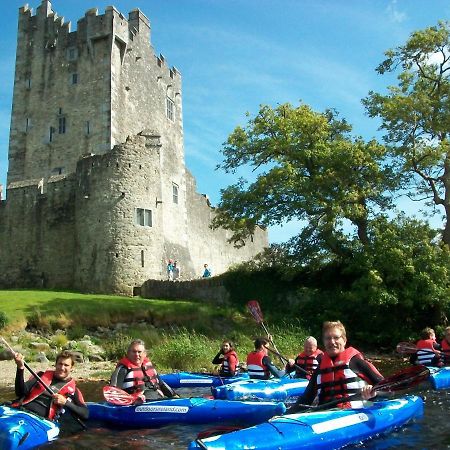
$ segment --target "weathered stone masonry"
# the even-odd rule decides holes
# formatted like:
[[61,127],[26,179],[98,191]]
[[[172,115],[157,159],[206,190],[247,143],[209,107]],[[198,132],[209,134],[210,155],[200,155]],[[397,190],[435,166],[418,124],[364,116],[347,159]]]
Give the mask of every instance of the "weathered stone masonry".
[[140,10],[131,11],[127,19],[113,7],[107,7],[103,16],[91,8],[78,23],[76,32],[53,11],[49,0],[42,0],[35,16],[27,6],[19,9],[16,67],[10,137],[7,200],[0,201],[0,287],[37,286],[130,294],[146,280],[166,278],[166,259],[178,259],[183,279],[200,276],[204,262],[210,264],[216,274],[224,272],[231,264],[250,259],[267,245],[267,233],[261,229],[240,249],[228,243],[230,233],[225,230],[210,230],[210,224],[215,212],[205,196],[197,193],[195,181],[184,164],[181,76],[177,69],[167,67],[164,56],[155,56],[150,39],[150,22]]

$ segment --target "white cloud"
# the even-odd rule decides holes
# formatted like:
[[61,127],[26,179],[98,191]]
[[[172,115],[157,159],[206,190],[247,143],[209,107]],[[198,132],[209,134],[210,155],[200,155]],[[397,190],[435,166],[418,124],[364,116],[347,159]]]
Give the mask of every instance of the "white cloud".
[[397,0],[392,0],[392,2],[387,6],[386,10],[390,21],[396,23],[401,23],[405,21],[408,17],[406,13],[399,10]]

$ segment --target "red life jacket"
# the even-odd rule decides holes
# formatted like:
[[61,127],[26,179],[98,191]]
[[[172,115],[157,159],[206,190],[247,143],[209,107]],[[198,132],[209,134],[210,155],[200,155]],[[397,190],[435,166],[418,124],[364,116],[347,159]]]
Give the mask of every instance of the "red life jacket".
[[445,366],[449,366],[450,364],[450,345],[445,338],[444,338],[441,343],[441,349],[442,361]]
[[[333,360],[330,357],[327,353],[323,354],[319,369],[319,374],[317,379],[317,383],[319,398],[319,403],[325,403],[338,398],[343,398],[357,392],[370,381],[361,373],[356,373],[350,369],[349,363],[353,357],[357,357],[363,359],[362,355],[359,351],[352,347],[348,347]],[[340,407],[345,408],[355,406],[360,406],[361,402],[357,405],[352,402],[348,402],[337,405]],[[379,374],[375,367],[369,363],[374,371]]]
[[124,366],[127,370],[123,384],[122,389],[129,393],[133,393],[137,391],[145,390],[146,382],[149,382],[156,391],[159,387],[159,379],[156,371],[151,362],[148,358],[145,358],[141,366],[132,363],[126,356],[119,361],[118,365]]
[[271,376],[267,366],[264,365],[262,361],[266,354],[262,351],[253,351],[248,354],[247,359],[247,368],[250,378],[263,379],[267,379]]
[[[37,398],[46,390],[40,382],[36,381],[36,382],[24,399],[20,401],[12,403],[12,407],[19,407],[22,405],[27,404],[31,402]],[[74,379],[69,379],[65,385],[55,393],[61,394],[67,398],[71,395],[73,395],[77,389]],[[49,387],[52,383],[55,371],[53,370],[46,370],[40,377],[44,383]],[[53,420],[61,408],[57,405],[55,403],[51,402],[47,417],[48,419]],[[79,391],[80,400],[84,401]],[[30,380],[35,378],[31,377]]]
[[[220,370],[220,375],[225,376],[232,376],[236,375],[238,364],[239,363],[237,354],[234,350],[230,350],[230,351],[223,355],[223,361]],[[230,361],[230,357],[234,357],[235,361],[235,365],[233,370],[231,370]]]
[[420,339],[416,344],[417,350],[416,355],[417,353],[417,364],[426,365],[433,365],[436,361],[436,356],[439,354],[435,348],[434,350],[434,345],[436,342],[432,339]]
[[317,358],[318,356],[324,354],[320,349],[316,349],[316,351],[310,355],[306,355],[304,351],[298,354],[295,360],[295,364],[308,372],[308,375],[296,368],[295,367],[296,377],[301,378],[306,378],[310,379],[312,373],[319,365]]

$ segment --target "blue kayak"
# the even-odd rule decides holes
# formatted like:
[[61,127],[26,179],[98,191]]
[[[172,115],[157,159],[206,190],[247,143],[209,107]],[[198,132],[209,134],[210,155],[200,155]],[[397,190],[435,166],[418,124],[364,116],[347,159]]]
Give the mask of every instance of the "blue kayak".
[[180,398],[178,399],[169,399],[147,402],[138,406],[118,406],[107,403],[96,403],[88,402],[89,412],[89,420],[95,420],[126,428],[153,428],[175,423],[186,424],[196,424],[229,421],[236,421],[254,424],[262,422],[276,415],[283,414],[286,409],[284,403],[266,402],[240,402],[199,398]]
[[219,399],[236,400],[261,400],[284,401],[289,397],[299,397],[304,391],[308,383],[306,379],[284,377],[279,379],[259,380],[254,379],[235,383],[223,386],[213,387],[212,392],[214,397]]
[[450,367],[435,368],[429,367],[430,371],[430,375],[429,380],[431,384],[434,389],[446,389],[450,388]]
[[5,406],[0,406],[0,450],[11,450],[16,449],[23,450],[35,448],[57,438],[59,434],[59,426],[55,423],[23,410],[12,408]]
[[160,379],[161,379],[172,388],[193,387],[206,387],[219,386],[249,379],[247,372],[233,377],[221,377],[217,375],[187,372],[176,372],[174,373],[160,375]]
[[230,433],[206,438],[191,442],[188,449],[214,449],[229,450],[256,449],[260,450],[337,449],[372,438],[381,433],[387,433],[404,425],[412,419],[423,415],[423,399],[416,396],[406,396],[399,399],[375,402],[370,406],[354,409],[337,409],[288,415],[281,417],[276,417],[264,423],[255,426]]

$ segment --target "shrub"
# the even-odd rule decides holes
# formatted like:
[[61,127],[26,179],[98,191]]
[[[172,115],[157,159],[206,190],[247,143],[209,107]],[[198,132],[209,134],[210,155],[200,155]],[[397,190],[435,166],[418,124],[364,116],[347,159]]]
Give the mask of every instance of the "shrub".
[[7,315],[2,311],[0,311],[0,329],[1,329],[5,328],[9,321]]

